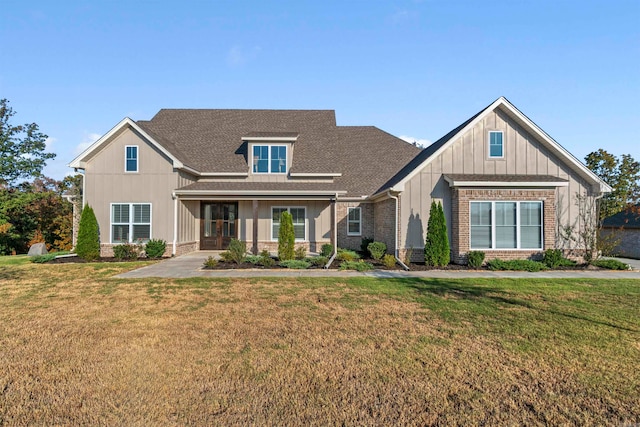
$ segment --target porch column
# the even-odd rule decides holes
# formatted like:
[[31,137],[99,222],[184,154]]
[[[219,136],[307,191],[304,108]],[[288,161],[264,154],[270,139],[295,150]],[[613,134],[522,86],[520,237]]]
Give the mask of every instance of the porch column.
[[253,200],[253,215],[252,238],[252,253],[257,256],[258,252],[258,200]]

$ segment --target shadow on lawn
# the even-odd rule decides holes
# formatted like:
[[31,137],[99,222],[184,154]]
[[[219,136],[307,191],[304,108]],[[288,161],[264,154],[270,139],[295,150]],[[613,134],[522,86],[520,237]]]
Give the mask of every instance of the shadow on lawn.
[[514,298],[512,293],[500,288],[470,284],[459,281],[442,279],[406,278],[395,278],[391,279],[385,279],[391,283],[415,290],[422,295],[432,294],[442,297],[451,296],[462,299],[476,301],[480,302],[484,300],[500,305],[507,305],[523,307],[532,310],[584,321],[595,324],[614,328],[631,332],[640,332],[638,329],[631,328],[610,322],[592,318],[584,315],[570,312],[562,311],[552,307],[543,307],[539,305],[535,305],[523,299]]
[[14,280],[18,278],[18,277],[15,271],[13,270],[2,267],[0,267],[0,280]]

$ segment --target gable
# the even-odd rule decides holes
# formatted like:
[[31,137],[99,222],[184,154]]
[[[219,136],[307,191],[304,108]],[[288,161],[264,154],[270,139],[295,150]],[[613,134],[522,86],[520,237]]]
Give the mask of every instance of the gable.
[[[425,149],[408,165],[382,187],[379,193],[390,187],[401,192],[405,184],[424,169],[434,173],[485,174],[553,175],[563,177],[574,175],[578,180],[586,182],[599,192],[610,192],[611,188],[584,165],[505,99],[501,97],[489,106]],[[491,130],[504,132],[505,156],[501,159],[490,159],[488,152],[488,137]]]

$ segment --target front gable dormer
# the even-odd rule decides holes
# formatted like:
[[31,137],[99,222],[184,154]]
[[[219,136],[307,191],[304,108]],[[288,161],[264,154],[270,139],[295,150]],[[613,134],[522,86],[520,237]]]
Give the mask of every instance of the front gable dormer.
[[248,146],[248,154],[247,158],[249,167],[249,173],[253,175],[279,175],[286,176],[289,172],[291,167],[293,155],[293,147],[299,135],[297,132],[251,132],[242,137],[242,140],[246,142]]

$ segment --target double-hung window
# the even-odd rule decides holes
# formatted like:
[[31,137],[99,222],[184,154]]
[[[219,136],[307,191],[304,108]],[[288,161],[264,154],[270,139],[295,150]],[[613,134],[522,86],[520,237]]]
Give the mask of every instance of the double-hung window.
[[503,131],[489,131],[489,158],[503,158],[504,156]]
[[272,207],[272,240],[278,240],[278,236],[281,222],[281,216],[283,212],[288,212],[292,215],[295,238],[296,241],[302,241],[306,240],[306,208],[302,207]]
[[123,203],[115,204],[111,204],[111,243],[123,243],[144,242],[151,239],[151,204],[147,203]]
[[357,236],[361,235],[362,226],[361,213],[361,207],[349,207],[347,217],[347,235],[352,236]]
[[125,146],[125,172],[138,172],[138,146]]
[[253,157],[252,168],[253,173],[264,173],[283,174],[287,172],[287,147],[284,145],[254,145],[252,153]]
[[543,233],[542,202],[538,201],[527,202],[501,201],[479,201],[470,203],[470,241],[471,249],[543,249]]

